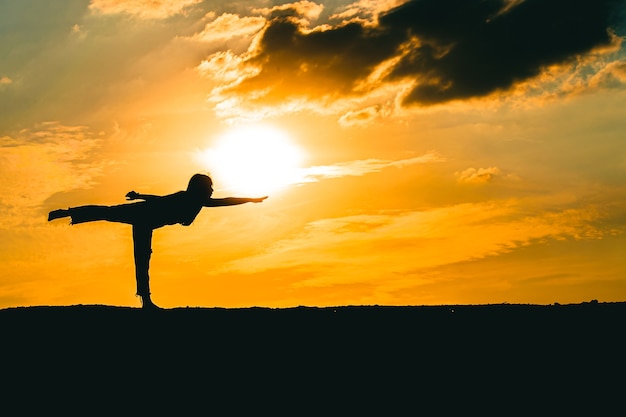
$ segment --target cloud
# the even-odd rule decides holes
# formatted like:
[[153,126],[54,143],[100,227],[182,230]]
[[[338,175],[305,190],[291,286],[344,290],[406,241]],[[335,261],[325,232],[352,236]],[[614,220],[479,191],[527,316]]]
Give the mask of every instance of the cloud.
[[89,7],[93,12],[104,14],[127,14],[144,19],[164,19],[174,15],[183,13],[185,8],[198,3],[202,0],[91,0]]
[[[284,184],[300,185],[304,184],[317,182],[328,179],[333,179],[347,177],[356,177],[378,172],[390,168],[401,168],[412,165],[440,162],[444,160],[438,153],[433,151],[416,157],[398,160],[389,160],[377,159],[357,160],[326,165],[290,169],[280,172],[281,177],[279,181]],[[213,149],[211,152],[205,151],[197,153],[198,160],[215,159],[219,160],[219,150]],[[267,174],[273,175],[269,170]]]
[[355,21],[369,22],[373,25],[377,20],[379,15],[406,2],[406,0],[360,0],[349,5],[342,7],[341,10],[330,16],[330,20]]
[[32,217],[41,204],[54,193],[82,188],[89,188],[93,183],[94,178],[102,173],[102,163],[90,161],[91,154],[101,145],[101,140],[91,135],[85,126],[66,126],[56,122],[46,122],[20,132],[14,137],[8,136],[0,137],[0,176],[3,180],[0,184],[0,212],[2,212],[2,227],[33,222]]
[[[246,78],[254,75],[256,69],[246,68],[242,66],[242,58],[230,51],[220,51],[213,54],[199,64],[197,68],[198,72],[205,77],[209,77],[222,84],[222,89],[231,85],[236,85]],[[214,95],[218,94],[219,86],[213,93]]]
[[355,111],[350,110],[340,117],[339,122],[340,125],[345,127],[359,125],[367,125],[372,121],[382,116],[384,116],[390,113],[392,109],[387,106],[373,105]]
[[592,77],[589,83],[591,87],[602,88],[619,88],[626,85],[626,61],[616,61],[609,64],[599,72]]
[[[297,2],[289,3],[274,6],[270,8],[262,8],[254,9],[255,12],[270,16],[270,18],[285,17],[289,17],[298,21],[307,23],[318,18],[324,9],[324,6],[307,0]],[[305,19],[299,19],[296,17],[301,17]]]
[[415,1],[404,5],[381,18],[381,25],[397,30],[401,28],[416,38],[418,42],[389,75],[390,79],[411,77],[417,84],[404,99],[405,103],[434,104],[454,100],[485,96],[498,91],[508,90],[517,83],[530,79],[540,74],[548,66],[564,62],[592,50],[598,46],[611,44],[612,39],[608,32],[611,14],[617,3],[609,0],[591,3],[581,0],[467,2],[462,0],[445,2],[427,1]]
[[458,182],[462,183],[479,184],[487,183],[493,181],[497,177],[499,177],[502,173],[499,168],[495,167],[491,167],[487,168],[481,168],[477,169],[473,168],[469,168],[461,172],[455,173],[457,178]]
[[204,30],[194,36],[193,39],[208,42],[223,41],[238,37],[250,36],[260,31],[265,24],[266,20],[262,16],[241,17],[237,15],[229,13],[224,13],[205,25]]
[[225,270],[252,273],[281,266],[309,271],[311,275],[294,285],[309,286],[327,286],[350,283],[367,282],[374,284],[384,281],[387,288],[400,285],[415,286],[414,278],[405,283],[403,277],[415,270],[426,268],[435,268],[509,253],[518,248],[551,240],[575,240],[602,239],[617,233],[604,225],[607,214],[592,205],[554,211],[530,212],[521,199],[471,204],[467,203],[421,211],[411,211],[321,219],[308,224],[299,234],[278,242],[255,255],[226,264]]
[[375,159],[359,160],[322,166],[315,166],[303,169],[300,182],[315,182],[321,179],[337,178],[349,176],[360,176],[375,172],[379,172],[387,168],[400,168],[411,165],[417,164],[439,162],[444,160],[437,152],[431,152],[417,157],[393,161],[391,160]]
[[[510,90],[520,83],[537,77],[548,67],[568,62],[601,47],[610,45],[614,40],[609,32],[614,14],[621,3],[613,0],[551,0],[545,1],[521,0],[414,0],[385,11],[381,10],[396,3],[379,2],[375,22],[350,18],[359,15],[359,10],[371,15],[365,3],[355,3],[333,17],[348,18],[337,24],[310,25],[314,14],[302,15],[297,3],[274,8],[253,46],[243,57],[242,64],[259,69],[238,84],[228,87],[231,93],[248,95],[247,99],[267,103],[278,103],[297,97],[336,99],[349,96],[363,96],[386,83],[400,83],[411,86],[407,91],[401,90],[403,105],[431,105],[486,96]],[[376,83],[368,82],[374,73]]]
[[81,41],[86,39],[87,35],[87,33],[83,27],[78,24],[74,24],[71,29],[71,36],[72,36]]
[[513,182],[520,181],[520,177],[514,173],[506,172],[495,166],[484,168],[475,168],[471,167],[459,172],[454,173],[458,183],[463,184],[469,184],[478,185],[504,181]]

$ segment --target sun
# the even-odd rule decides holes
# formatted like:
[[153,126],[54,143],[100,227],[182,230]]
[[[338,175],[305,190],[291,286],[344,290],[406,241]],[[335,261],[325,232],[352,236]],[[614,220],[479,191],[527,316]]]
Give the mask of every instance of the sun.
[[235,128],[218,137],[212,146],[200,152],[198,156],[203,166],[210,172],[215,184],[216,190],[229,192],[249,196],[256,196],[269,195],[277,192],[289,185],[298,182],[304,153],[296,146],[286,133],[275,127],[267,125],[255,125]]

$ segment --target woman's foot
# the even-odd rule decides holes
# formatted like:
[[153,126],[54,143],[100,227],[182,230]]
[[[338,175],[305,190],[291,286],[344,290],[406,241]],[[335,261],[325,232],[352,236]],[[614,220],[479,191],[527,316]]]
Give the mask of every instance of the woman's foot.
[[70,215],[69,210],[63,209],[60,209],[52,211],[49,214],[48,221],[49,221],[60,218],[67,217]]
[[154,311],[161,310],[161,308],[152,302],[152,301],[149,296],[146,297],[140,296],[142,304],[142,309],[148,311]]

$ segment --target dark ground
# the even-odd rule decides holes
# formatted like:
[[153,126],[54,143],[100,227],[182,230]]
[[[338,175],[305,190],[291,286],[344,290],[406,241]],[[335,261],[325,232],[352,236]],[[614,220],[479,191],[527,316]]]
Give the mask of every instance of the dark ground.
[[[0,310],[2,373],[2,415],[32,415],[41,411],[75,414],[155,415],[386,415],[626,415],[626,339],[625,335],[626,303],[590,303],[570,305],[507,305],[412,307],[362,307],[262,309],[179,308],[150,313],[133,308],[100,306],[32,307]],[[20,411],[5,414],[4,409]]]

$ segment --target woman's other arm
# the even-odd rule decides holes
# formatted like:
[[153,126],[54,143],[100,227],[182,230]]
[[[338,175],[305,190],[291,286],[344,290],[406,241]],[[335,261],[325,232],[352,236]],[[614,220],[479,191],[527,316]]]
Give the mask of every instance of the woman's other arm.
[[141,194],[134,191],[131,191],[126,194],[126,199],[129,200],[141,199],[146,201],[161,198],[160,196],[147,194]]
[[237,197],[233,197],[219,198],[215,199],[210,197],[203,205],[206,207],[210,207],[227,206],[238,205],[246,203],[259,203],[263,201],[269,197],[266,196],[257,198]]

